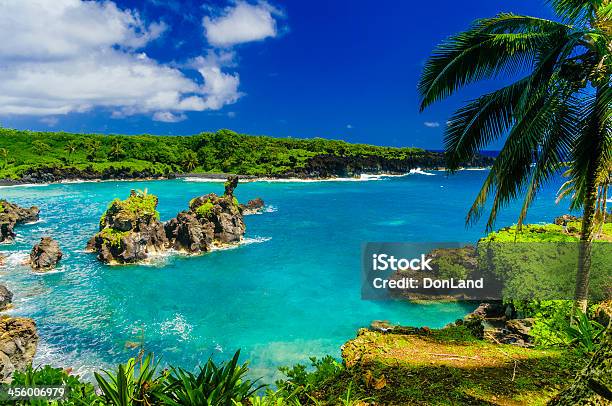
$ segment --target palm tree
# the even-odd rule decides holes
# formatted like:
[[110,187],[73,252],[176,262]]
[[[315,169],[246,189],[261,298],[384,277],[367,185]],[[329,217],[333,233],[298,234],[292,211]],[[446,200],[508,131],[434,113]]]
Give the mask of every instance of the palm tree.
[[187,171],[193,171],[198,165],[199,164],[197,156],[195,152],[191,150],[187,150],[183,156],[182,163],[182,167]]
[[70,141],[65,145],[64,149],[68,154],[70,159],[71,155],[76,152],[77,148],[78,148],[76,143],[74,141]]
[[594,217],[598,189],[609,175],[609,164],[612,160],[612,93],[610,79],[612,72],[612,0],[550,0],[561,22],[527,16],[504,13],[492,18],[478,20],[467,30],[451,37],[437,47],[424,68],[418,87],[421,99],[421,110],[450,95],[467,84],[505,74],[518,78],[515,82],[471,101],[454,113],[445,131],[445,147],[449,170],[453,171],[487,145],[505,135],[506,140],[467,216],[467,223],[476,221],[481,215],[488,197],[493,198],[486,229],[491,229],[499,210],[511,200],[525,193],[518,224],[520,230],[530,205],[540,188],[565,166],[569,165],[571,178],[574,182],[576,198],[583,210],[575,301],[582,310],[586,309],[590,266],[590,253],[595,227]]
[[95,157],[97,151],[99,151],[101,147],[101,142],[97,140],[89,140],[86,144],[87,158],[89,161],[93,161]]
[[122,147],[122,144],[120,140],[114,140],[110,150],[109,154],[114,160],[118,160],[124,155],[124,151]]

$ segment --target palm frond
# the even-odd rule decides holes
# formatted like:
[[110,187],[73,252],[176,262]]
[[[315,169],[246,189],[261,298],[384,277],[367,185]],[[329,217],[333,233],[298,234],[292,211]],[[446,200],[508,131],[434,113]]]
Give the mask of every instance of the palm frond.
[[503,72],[514,74],[532,65],[539,52],[564,41],[569,33],[569,27],[555,22],[510,14],[503,14],[494,18],[478,20],[469,30],[451,37],[436,48],[426,64],[418,86],[418,90],[421,98],[421,111],[432,103],[447,97],[461,87],[479,80],[494,77]]
[[568,22],[575,24],[583,24],[590,21],[594,16],[596,12],[603,4],[603,0],[549,0],[548,2],[552,5],[556,13]]

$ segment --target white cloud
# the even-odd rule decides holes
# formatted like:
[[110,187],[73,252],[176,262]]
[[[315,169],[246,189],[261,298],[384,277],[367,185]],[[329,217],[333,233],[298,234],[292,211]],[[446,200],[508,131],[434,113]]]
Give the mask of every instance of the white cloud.
[[440,127],[440,123],[438,122],[433,122],[427,121],[423,123],[425,124],[424,125],[429,128],[436,128]]
[[352,129],[353,128],[352,124],[347,124],[346,127],[348,129]]
[[153,116],[153,120],[156,121],[171,123],[175,123],[178,122],[183,121],[187,118],[185,114],[181,113],[182,114],[177,114],[167,111],[161,111],[159,112],[155,112]]
[[242,43],[261,40],[270,37],[274,37],[278,34],[277,27],[277,23],[275,17],[281,17],[282,13],[265,1],[261,1],[255,4],[251,4],[246,1],[239,0],[232,6],[225,8],[220,15],[213,17],[207,16],[203,18],[203,23],[205,34],[209,44],[218,47],[227,47]]
[[162,23],[145,24],[135,11],[119,9],[112,1],[95,2],[76,0],[27,0],[5,0],[0,2],[0,38],[5,38],[0,43],[0,114],[29,115],[54,115],[88,111],[96,107],[108,108],[117,117],[143,113],[151,114],[155,120],[175,122],[185,118],[184,111],[216,110],[239,99],[239,75],[222,71],[234,63],[232,53],[214,53],[197,59],[193,66],[201,75],[201,82],[189,78],[178,68],[155,61],[142,52],[143,47],[160,36],[167,27]]
[[49,126],[49,127],[53,127],[57,125],[59,121],[58,117],[50,116],[48,117],[44,117],[40,119],[40,122]]

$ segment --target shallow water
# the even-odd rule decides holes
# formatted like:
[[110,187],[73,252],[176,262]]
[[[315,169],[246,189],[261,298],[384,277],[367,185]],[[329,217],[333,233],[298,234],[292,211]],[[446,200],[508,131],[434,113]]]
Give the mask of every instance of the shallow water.
[[[307,360],[310,355],[340,354],[340,345],[376,318],[398,323],[439,327],[464,315],[471,307],[460,304],[410,304],[402,302],[368,302],[360,299],[360,245],[367,241],[476,241],[484,232],[482,223],[466,229],[464,221],[465,214],[487,171],[463,171],[449,178],[442,171],[431,177],[416,173],[406,176],[355,182],[259,182],[239,184],[236,194],[240,202],[261,196],[267,204],[266,213],[246,217],[246,244],[234,249],[217,251],[199,257],[169,256],[157,258],[149,265],[112,267],[100,264],[93,255],[82,251],[89,237],[96,232],[99,218],[113,197],[125,198],[131,189],[145,189],[159,196],[159,210],[164,221],[185,208],[192,197],[211,192],[222,193],[223,183],[177,180],[162,181],[81,183],[0,188],[0,197],[24,205],[38,205],[41,209],[41,222],[17,227],[18,239],[14,244],[0,246],[0,251],[9,256],[5,267],[0,268],[0,281],[15,293],[15,307],[10,313],[34,318],[39,326],[41,342],[35,363],[74,367],[77,372],[88,375],[92,370],[124,360],[138,351],[126,347],[126,342],[144,341],[146,349],[162,356],[164,362],[192,368],[212,354],[219,359],[230,357],[235,349],[242,348],[242,358],[252,360],[253,374],[271,378],[278,366]],[[46,234],[58,240],[65,255],[56,272],[37,275],[21,264],[34,243]],[[567,204],[554,205],[554,196],[560,181],[543,190],[528,216],[532,222],[548,221],[567,211]],[[518,203],[501,213],[497,225],[509,225],[515,222]]]

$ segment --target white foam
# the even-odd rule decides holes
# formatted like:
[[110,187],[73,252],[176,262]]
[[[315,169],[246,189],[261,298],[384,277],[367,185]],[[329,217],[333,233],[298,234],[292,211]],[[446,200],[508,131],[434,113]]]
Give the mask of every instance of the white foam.
[[278,211],[278,208],[272,205],[269,205],[265,206],[262,212],[269,213],[273,213]]
[[415,169],[411,169],[409,173],[412,174],[417,174],[431,176],[435,176],[435,174],[423,171],[421,168],[417,168]]
[[185,320],[184,316],[178,313],[176,313],[172,319],[168,319],[160,323],[160,331],[162,335],[171,335],[176,336],[184,341],[191,339],[191,334],[193,330],[193,326]]
[[47,183],[35,183],[31,184],[22,184],[8,185],[4,185],[0,186],[0,188],[7,188],[22,187],[26,188],[35,187],[40,187],[49,186],[49,184]]
[[245,245],[257,244],[266,242],[272,239],[272,237],[261,237],[257,236],[255,237],[244,238],[238,243],[226,244],[219,246],[212,246],[210,251],[212,252],[217,251],[221,251],[235,249]]
[[211,183],[209,182],[223,183],[227,180],[223,178],[213,178],[193,177],[183,177],[182,180],[188,182],[192,182]]
[[29,253],[26,251],[19,251],[17,252],[13,252],[8,255],[5,259],[5,265],[10,266],[23,266],[25,262],[29,259]]

